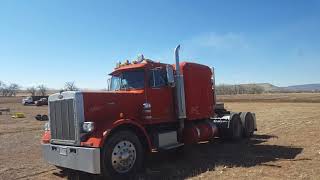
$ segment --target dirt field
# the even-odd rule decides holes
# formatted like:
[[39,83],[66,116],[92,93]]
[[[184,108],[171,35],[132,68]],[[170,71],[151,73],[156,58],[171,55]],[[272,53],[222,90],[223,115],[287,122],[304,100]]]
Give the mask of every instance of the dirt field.
[[[139,175],[139,179],[320,179],[320,103],[305,103],[299,100],[299,103],[287,102],[278,103],[276,97],[274,101],[264,102],[255,101],[251,102],[227,102],[225,106],[233,111],[251,111],[256,113],[257,117],[258,131],[254,138],[236,143],[229,143],[216,141],[212,143],[203,144],[187,148],[184,155],[178,156],[173,153],[166,153],[154,155],[148,158],[146,171]],[[48,107],[22,106],[20,103],[20,98],[0,98],[0,107],[10,107],[12,112],[24,112],[27,118],[19,119],[12,119],[10,115],[0,115],[0,179],[6,180],[17,179],[66,179],[65,174],[54,167],[47,164],[42,160],[40,145],[40,139],[44,122],[39,122],[34,119],[34,115],[46,113]],[[296,98],[294,94],[286,95],[289,99]],[[319,98],[319,94],[312,94],[315,98]],[[222,97],[226,99],[231,97]]]

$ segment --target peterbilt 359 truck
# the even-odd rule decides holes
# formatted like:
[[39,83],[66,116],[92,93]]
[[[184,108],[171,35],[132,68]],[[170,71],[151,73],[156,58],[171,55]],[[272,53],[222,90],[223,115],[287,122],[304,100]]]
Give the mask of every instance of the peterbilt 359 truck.
[[255,114],[250,112],[229,112],[220,104],[216,103],[214,69],[207,66],[190,62],[179,62],[179,45],[175,50],[175,64],[166,64],[146,59],[142,56],[137,60],[131,62],[119,63],[111,74],[108,91],[94,92],[72,92],[68,91],[54,94],[49,97],[49,121],[45,126],[45,130],[42,139],[42,144],[44,159],[49,163],[61,168],[101,175],[112,179],[129,177],[138,171],[142,166],[146,154],[178,148],[188,145],[221,138],[228,140],[237,140],[250,137],[256,129],[256,121]]

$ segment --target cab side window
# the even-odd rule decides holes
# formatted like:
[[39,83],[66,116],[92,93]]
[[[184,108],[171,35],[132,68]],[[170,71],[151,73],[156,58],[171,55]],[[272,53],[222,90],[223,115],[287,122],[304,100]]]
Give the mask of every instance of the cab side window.
[[149,83],[150,87],[156,87],[154,88],[166,86],[167,84],[167,79],[166,70],[163,68],[155,68],[157,69],[152,69],[150,72],[150,81]]

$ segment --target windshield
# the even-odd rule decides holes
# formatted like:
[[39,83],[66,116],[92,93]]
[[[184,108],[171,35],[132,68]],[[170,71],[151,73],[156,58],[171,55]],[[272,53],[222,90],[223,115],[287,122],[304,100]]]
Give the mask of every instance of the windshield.
[[129,89],[140,89],[144,88],[144,72],[143,70],[139,70],[137,71],[128,71],[124,72],[114,75],[112,75],[110,85],[110,91],[124,90]]

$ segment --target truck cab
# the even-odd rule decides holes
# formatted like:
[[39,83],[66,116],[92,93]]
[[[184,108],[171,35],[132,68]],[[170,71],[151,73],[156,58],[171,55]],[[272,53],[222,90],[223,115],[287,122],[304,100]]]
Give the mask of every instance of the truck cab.
[[137,93],[142,95],[140,99],[140,104],[136,107],[145,108],[150,105],[150,111],[144,111],[138,110],[134,115],[140,115],[140,117],[135,117],[138,119],[144,119],[143,124],[154,124],[168,122],[172,122],[176,120],[174,108],[174,101],[173,96],[174,90],[168,81],[167,76],[167,66],[173,68],[171,65],[159,63],[146,59],[139,62],[127,63],[116,68],[115,71],[110,74],[111,76],[109,88],[109,92],[118,93]]
[[243,117],[238,113],[231,113],[225,110],[215,111],[215,97],[213,89],[213,70],[207,66],[189,62],[179,62],[179,45],[175,50],[176,65],[162,63],[143,58],[131,62],[119,63],[111,74],[107,91],[89,91],[63,92],[51,95],[49,99],[49,122],[45,127],[45,131],[41,141],[45,160],[49,163],[59,167],[95,174],[100,174],[106,177],[126,178],[132,175],[141,168],[146,154],[181,147],[187,144],[194,144],[221,136],[233,138],[241,138],[247,130],[250,137],[255,129],[255,114],[247,114]]

